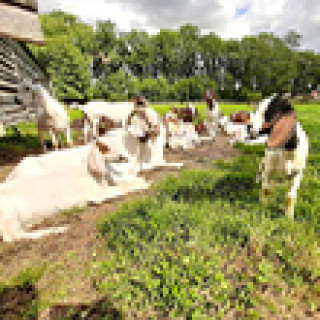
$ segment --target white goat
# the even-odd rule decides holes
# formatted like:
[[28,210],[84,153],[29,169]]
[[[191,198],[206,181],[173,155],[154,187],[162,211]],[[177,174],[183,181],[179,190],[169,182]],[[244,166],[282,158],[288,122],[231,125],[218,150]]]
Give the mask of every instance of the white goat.
[[198,145],[202,143],[205,139],[205,137],[199,137],[198,133],[196,132],[195,127],[192,123],[185,123],[181,120],[176,119],[168,117],[165,121],[165,125],[167,132],[167,143],[169,148],[173,149],[181,147],[184,149],[188,149],[193,148]]
[[[133,134],[135,134],[137,138],[142,137],[145,133],[145,123],[143,119],[137,120],[136,125],[126,126],[126,122],[129,116],[134,110],[135,106],[135,102],[111,102],[93,101],[80,108],[86,115],[84,132],[85,142],[87,142],[88,133],[92,127],[93,137],[97,136],[99,120],[102,116],[106,116],[114,122],[116,127],[121,127]],[[172,166],[181,167],[181,164],[173,164],[167,163],[164,159],[163,150],[166,138],[166,130],[161,123],[159,114],[153,109],[146,106],[145,110],[148,120],[155,126],[159,126],[159,135],[155,138],[149,139],[146,143],[132,144],[127,144],[128,150],[131,150],[131,154],[136,154],[137,166],[142,170],[148,170],[160,166]],[[138,153],[131,148],[139,150]],[[122,141],[123,139],[118,138]]]
[[[182,163],[167,163],[164,158],[164,148],[167,134],[165,126],[161,122],[160,115],[153,109],[145,106],[145,113],[147,118],[151,125],[158,128],[158,135],[149,139],[145,142],[139,142],[138,144],[128,143],[125,145],[131,154],[135,154],[135,157],[137,157],[137,165],[143,170],[150,170],[157,167],[174,167],[178,168],[182,167]],[[139,138],[143,137],[146,133],[147,128],[145,120],[140,118],[139,115],[135,115],[132,122],[130,126],[126,124],[125,127],[126,131]]]
[[132,111],[134,107],[134,102],[112,102],[96,101],[92,101],[81,107],[80,108],[85,115],[84,124],[84,142],[87,143],[89,134],[91,135],[91,139],[97,136],[97,131],[99,120],[102,116],[106,116],[114,122],[117,127],[124,127],[126,119]]
[[[148,188],[150,184],[142,178],[138,177],[135,164],[127,154],[123,144],[119,144],[119,136],[113,138],[109,135],[104,142],[105,146],[102,155],[97,148],[96,143],[70,149],[50,152],[40,156],[25,158],[14,170],[4,183],[0,183],[0,234],[6,242],[22,239],[37,239],[49,234],[64,232],[66,227],[51,228],[37,231],[26,231],[29,227],[39,223],[45,217],[51,216],[61,210],[66,210],[76,206],[81,207],[89,203],[100,203],[105,200],[124,195],[131,191],[136,191]],[[102,171],[103,179],[98,179],[93,173],[96,159],[99,163],[102,157]],[[124,160],[128,160],[128,163],[119,163]]]
[[66,111],[62,105],[57,100],[50,96],[50,95],[44,87],[40,85],[33,85],[32,88],[36,95],[36,101],[38,104],[38,131],[43,149],[46,151],[46,146],[44,140],[44,133],[47,131],[50,135],[55,149],[58,149],[60,139],[59,138],[59,134],[64,133],[66,137],[68,146],[71,147],[73,143],[71,135],[70,123],[70,119]]
[[247,129],[247,125],[243,124],[240,124],[231,122],[227,116],[223,116],[219,121],[219,126],[221,130],[229,136],[231,136],[229,143],[231,145],[235,144],[237,142],[244,142],[245,140],[248,136]]

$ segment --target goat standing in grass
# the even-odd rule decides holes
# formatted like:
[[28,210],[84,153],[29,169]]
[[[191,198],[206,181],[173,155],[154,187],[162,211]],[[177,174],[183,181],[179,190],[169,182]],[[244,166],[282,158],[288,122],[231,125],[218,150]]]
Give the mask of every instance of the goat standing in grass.
[[70,124],[70,119],[65,109],[56,99],[52,98],[45,88],[41,85],[37,84],[32,86],[32,90],[35,96],[35,103],[37,104],[38,116],[38,132],[43,150],[46,152],[46,146],[45,142],[44,137],[45,132],[49,132],[51,137],[53,146],[57,150],[59,146],[59,139],[61,144],[61,140],[59,136],[60,134],[64,133],[66,137],[68,147],[71,147],[73,144],[71,133]]
[[102,116],[105,116],[114,121],[115,128],[119,128],[124,127],[125,121],[134,108],[134,102],[115,102],[95,101],[91,101],[86,104],[80,107],[81,110],[84,114],[84,143],[87,143],[93,139],[98,136],[97,129],[98,131],[98,124]]
[[256,136],[260,134],[268,134],[267,146],[265,150],[265,155],[260,166],[261,177],[262,181],[262,201],[266,202],[271,191],[273,176],[284,175],[290,184],[290,189],[288,193],[286,212],[289,217],[294,218],[294,208],[297,197],[297,191],[300,186],[308,155],[309,148],[307,135],[300,124],[296,119],[295,111],[289,101],[285,98],[279,95],[274,95],[260,102],[258,109],[251,117],[251,135]]

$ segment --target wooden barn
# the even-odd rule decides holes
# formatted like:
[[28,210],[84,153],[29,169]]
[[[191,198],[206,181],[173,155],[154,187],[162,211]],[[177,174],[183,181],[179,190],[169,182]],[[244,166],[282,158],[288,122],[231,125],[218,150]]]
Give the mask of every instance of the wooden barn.
[[32,83],[39,82],[48,88],[49,84],[48,76],[45,73],[37,64],[31,52],[25,44],[30,43],[40,45],[44,45],[44,39],[38,19],[38,0],[0,0],[0,136],[3,128],[23,122],[35,121],[37,113],[35,104],[32,98],[31,91],[26,104],[25,95],[23,96],[24,104],[22,104],[22,98],[19,90],[24,82],[31,84]]

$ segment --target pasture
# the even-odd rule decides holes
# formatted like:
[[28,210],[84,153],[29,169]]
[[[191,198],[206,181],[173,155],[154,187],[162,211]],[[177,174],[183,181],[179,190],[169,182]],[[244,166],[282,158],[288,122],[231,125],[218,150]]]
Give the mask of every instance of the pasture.
[[[166,156],[189,163],[181,173],[157,172],[150,174],[157,182],[150,191],[134,195],[94,208],[77,208],[49,221],[50,225],[69,220],[74,228],[72,236],[65,235],[11,245],[0,244],[0,281],[3,287],[31,283],[36,285],[41,294],[39,299],[26,307],[31,314],[63,301],[70,303],[91,302],[94,297],[105,297],[108,311],[104,319],[238,319],[300,319],[320,317],[320,252],[319,248],[320,222],[320,132],[320,110],[318,105],[295,105],[298,118],[309,137],[310,151],[307,168],[299,191],[294,221],[289,221],[282,211],[285,197],[284,187],[277,187],[272,194],[270,204],[262,205],[259,201],[259,184],[255,183],[256,170],[263,153],[263,147],[238,145],[235,150],[226,145],[226,139],[220,136],[215,143],[198,150],[166,153]],[[7,137],[0,139],[0,148],[9,151],[38,148],[35,126],[31,124],[21,124],[22,140],[17,140],[9,131]],[[243,105],[221,105],[221,111],[228,115],[236,110],[251,110]],[[171,106],[153,106],[162,115]],[[203,116],[205,105],[196,105]],[[70,111],[71,119],[79,116],[76,111]],[[94,230],[98,218],[97,231]]]

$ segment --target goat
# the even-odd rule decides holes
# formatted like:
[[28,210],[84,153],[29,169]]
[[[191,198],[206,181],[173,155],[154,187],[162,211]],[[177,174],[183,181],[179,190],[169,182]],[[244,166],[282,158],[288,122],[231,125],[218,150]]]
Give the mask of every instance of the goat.
[[291,184],[290,190],[287,195],[287,200],[286,213],[290,218],[294,218],[294,208],[297,197],[297,191],[300,185],[306,165],[309,150],[308,137],[300,124],[296,119],[295,113],[293,108],[289,101],[277,94],[273,94],[272,96],[265,99],[259,104],[257,110],[251,118],[250,136],[257,136],[263,133],[269,135],[264,157],[260,165],[260,173],[262,174],[257,176],[257,181],[262,180],[262,187],[261,200],[266,203],[271,190],[272,184],[271,182],[273,174],[284,175]]
[[[99,131],[101,136],[90,144],[65,150],[53,151],[40,156],[30,156],[23,159],[10,174],[4,183],[0,184],[0,234],[6,242],[22,239],[37,239],[49,234],[64,232],[67,228],[61,227],[29,232],[26,229],[41,221],[44,217],[48,217],[61,210],[66,210],[76,206],[83,206],[89,203],[98,203],[130,192],[148,188],[151,184],[136,175],[140,169],[136,164],[135,157],[129,154],[124,142],[132,146],[137,139],[123,129],[108,130],[104,125]],[[33,186],[29,188],[25,186]]]
[[32,86],[32,90],[35,94],[36,103],[38,104],[38,133],[40,137],[42,147],[45,152],[47,150],[46,145],[44,141],[44,133],[49,132],[55,149],[58,149],[59,143],[59,134],[64,133],[66,137],[68,147],[71,147],[73,144],[71,133],[70,124],[70,119],[66,111],[62,105],[56,99],[52,98],[45,88],[41,85],[37,84]]
[[87,143],[88,141],[89,134],[91,134],[91,139],[97,136],[97,129],[99,120],[102,116],[106,116],[114,121],[115,127],[124,127],[126,119],[133,110],[134,106],[134,102],[112,102],[96,101],[92,101],[81,107],[80,108],[84,114],[84,142]]
[[214,139],[217,131],[218,130],[219,120],[221,116],[218,103],[216,100],[216,95],[214,91],[210,89],[207,89],[204,95],[204,99],[205,99],[207,104],[206,113],[206,119],[205,124],[211,138]]

